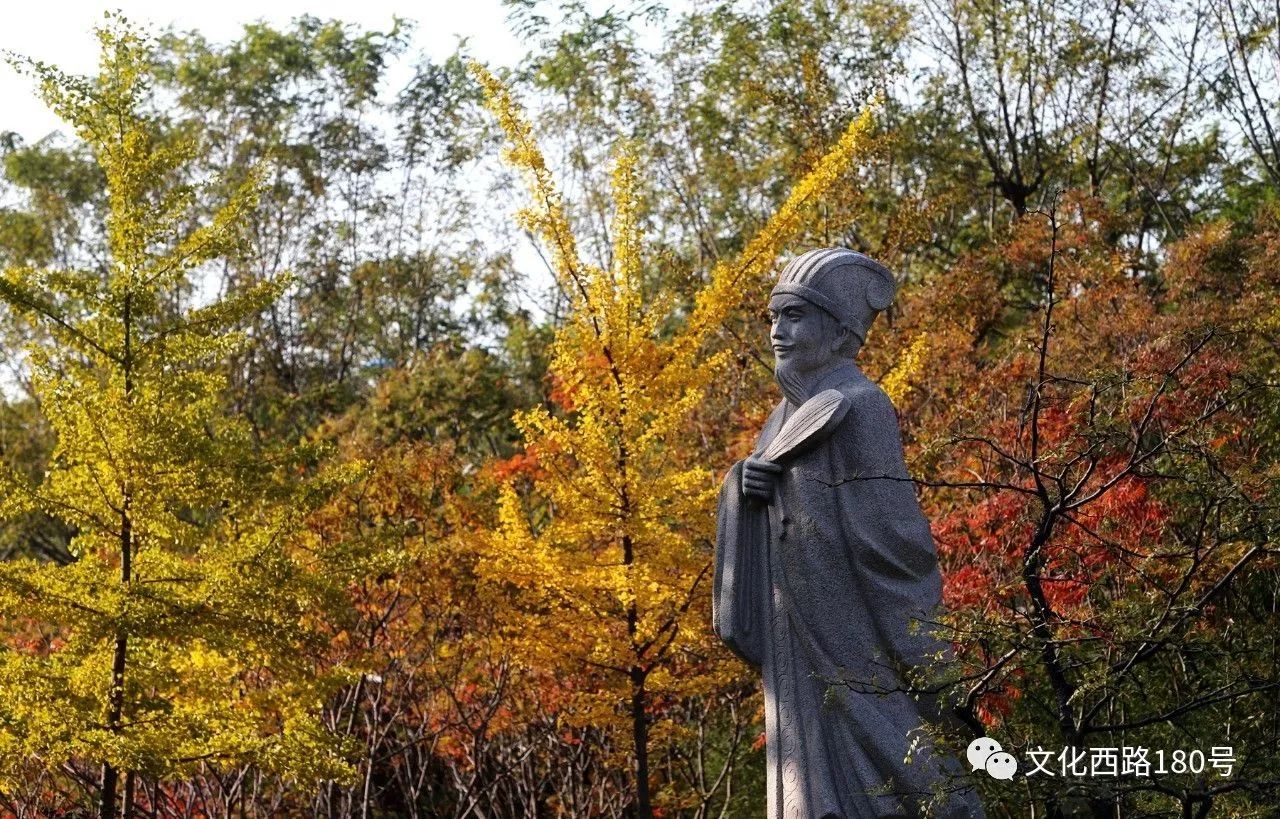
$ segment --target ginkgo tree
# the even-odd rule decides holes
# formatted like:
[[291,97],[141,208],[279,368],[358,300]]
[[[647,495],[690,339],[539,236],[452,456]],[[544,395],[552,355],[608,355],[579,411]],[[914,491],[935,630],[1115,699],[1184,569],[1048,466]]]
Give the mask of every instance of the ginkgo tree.
[[610,726],[629,753],[634,779],[633,807],[639,817],[651,816],[649,748],[654,731],[675,728],[658,722],[658,704],[711,691],[737,672],[732,664],[695,661],[714,651],[708,616],[715,478],[694,442],[694,413],[728,358],[710,342],[752,293],[759,295],[783,250],[803,233],[805,218],[873,148],[871,110],[853,119],[839,140],[798,183],[787,200],[737,257],[716,265],[687,313],[669,296],[644,288],[646,266],[652,264],[642,232],[636,151],[621,145],[613,171],[612,263],[599,265],[583,261],[559,194],[528,122],[504,85],[484,68],[473,67],[508,138],[507,159],[526,176],[534,202],[518,218],[549,249],[559,283],[571,305],[554,343],[550,373],[557,386],[558,412],[539,407],[516,417],[535,468],[503,488],[499,525],[481,538],[482,572],[516,601],[510,631],[514,653],[529,665],[583,675],[564,718],[584,726]]
[[320,619],[343,611],[344,554],[306,534],[305,517],[348,476],[317,467],[316,452],[257,443],[248,424],[226,411],[224,361],[243,339],[234,329],[280,294],[283,281],[268,282],[200,305],[195,284],[213,261],[244,251],[245,240],[237,226],[256,196],[252,183],[238,190],[210,220],[199,220],[193,208],[196,190],[183,173],[201,147],[157,114],[149,82],[152,45],[124,19],[114,15],[97,31],[103,55],[97,77],[75,77],[39,62],[15,60],[39,81],[42,98],[71,125],[97,162],[106,183],[104,254],[93,268],[64,270],[17,267],[3,271],[0,298],[40,331],[27,353],[34,389],[57,443],[42,479],[29,482],[20,471],[5,472],[0,514],[13,516],[42,510],[75,530],[69,565],[22,559],[0,564],[0,615],[6,627],[0,658],[0,789],[11,793],[32,770],[100,771],[98,803],[103,818],[144,808],[140,789],[204,766],[248,765],[304,784],[349,773],[344,747],[320,722],[321,705],[345,674],[321,665]]

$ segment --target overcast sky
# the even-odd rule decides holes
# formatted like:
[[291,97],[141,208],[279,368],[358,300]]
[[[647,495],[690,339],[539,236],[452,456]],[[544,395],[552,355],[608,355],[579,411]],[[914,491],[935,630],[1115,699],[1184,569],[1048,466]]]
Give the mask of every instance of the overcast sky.
[[[167,0],[16,0],[6,5],[0,24],[0,48],[52,63],[74,73],[90,73],[97,67],[98,47],[92,33],[106,9],[120,10],[133,22],[148,24],[155,32],[171,25],[181,30],[198,30],[211,41],[227,41],[236,37],[246,23],[262,20],[279,26],[304,13],[324,19],[336,18],[359,25],[363,29],[388,30],[394,15],[418,21],[410,53],[421,51],[440,59],[453,50],[459,37],[469,37],[469,52],[488,62],[512,64],[527,50],[509,32],[500,0],[265,0],[215,0],[187,5]],[[29,143],[61,128],[60,121],[35,96],[32,80],[15,73],[7,64],[0,64],[0,131],[16,131]],[[398,67],[407,81],[411,58]]]

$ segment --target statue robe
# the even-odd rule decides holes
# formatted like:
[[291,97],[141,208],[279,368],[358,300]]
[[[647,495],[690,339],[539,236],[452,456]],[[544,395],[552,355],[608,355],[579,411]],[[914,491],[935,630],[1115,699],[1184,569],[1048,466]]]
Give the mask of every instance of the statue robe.
[[[941,582],[932,537],[905,468],[896,413],[884,392],[850,362],[825,375],[813,393],[835,387],[851,402],[849,412],[828,437],[783,460],[773,500],[766,506],[741,494],[741,461],[727,475],[720,494],[713,613],[715,630],[734,652],[762,672],[765,693],[768,819],[859,819],[924,816],[922,806],[941,790],[950,793],[934,804],[929,816],[982,817],[983,812],[956,759],[934,754],[921,723],[938,719],[936,704],[926,695],[917,700],[907,692],[899,669],[934,662],[947,648],[928,628],[940,603]],[[758,458],[796,408],[784,401],[775,409],[762,431],[755,454]]]

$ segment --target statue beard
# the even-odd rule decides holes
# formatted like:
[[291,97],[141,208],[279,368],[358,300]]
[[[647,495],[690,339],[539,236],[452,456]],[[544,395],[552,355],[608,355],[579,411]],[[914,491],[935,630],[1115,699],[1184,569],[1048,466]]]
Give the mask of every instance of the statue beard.
[[814,385],[823,370],[811,371],[800,370],[795,361],[788,361],[781,359],[775,359],[774,374],[782,392],[788,402],[797,407],[801,405],[811,397]]

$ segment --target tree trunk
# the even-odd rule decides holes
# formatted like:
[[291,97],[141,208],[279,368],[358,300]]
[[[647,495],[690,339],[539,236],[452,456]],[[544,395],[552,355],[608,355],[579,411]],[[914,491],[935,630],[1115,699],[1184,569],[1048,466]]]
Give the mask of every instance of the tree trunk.
[[[112,669],[112,685],[109,696],[108,728],[115,734],[122,730],[124,691],[124,680],[127,656],[127,635],[118,632],[115,641]],[[132,539],[131,512],[131,497],[127,490],[122,503],[120,540],[121,550],[121,582],[127,587],[131,579],[131,543]],[[102,787],[99,814],[100,819],[116,819],[117,813],[116,795],[119,773],[110,762],[103,762]],[[133,780],[131,773],[127,775],[125,819],[130,819]]]
[[99,819],[116,819],[116,793],[118,774],[115,768],[109,763],[104,763],[102,769]]
[[647,675],[643,670],[636,668],[632,670],[632,700],[631,705],[635,751],[636,805],[635,816],[639,819],[653,819],[649,790],[649,766],[647,752],[648,728],[647,724],[645,680]]

